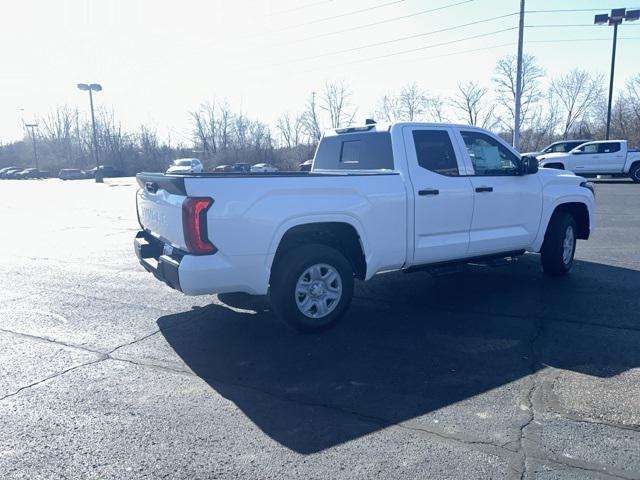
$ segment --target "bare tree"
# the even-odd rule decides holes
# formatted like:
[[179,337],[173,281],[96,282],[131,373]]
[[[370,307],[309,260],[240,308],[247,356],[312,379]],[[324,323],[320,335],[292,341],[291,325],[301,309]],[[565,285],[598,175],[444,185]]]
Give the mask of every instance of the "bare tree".
[[399,108],[402,113],[403,120],[410,121],[418,120],[426,111],[429,103],[426,95],[424,91],[418,87],[417,83],[414,82],[405,86],[402,88],[398,97]]
[[472,81],[457,84],[458,91],[455,96],[451,99],[451,104],[470,125],[479,126],[487,129],[491,129],[498,123],[498,119],[494,116],[495,107],[495,103],[490,103],[487,98],[488,89],[480,86],[478,82]]
[[428,100],[426,111],[426,115],[428,120],[439,123],[444,123],[448,122],[445,111],[446,104],[444,99],[440,96],[432,96]]
[[343,126],[349,126],[355,117],[356,111],[351,101],[352,94],[348,86],[341,82],[327,82],[324,87],[321,97],[321,101],[320,108],[326,112],[329,118],[329,123],[332,128],[339,128]]
[[575,127],[588,120],[588,115],[591,110],[597,103],[603,94],[602,79],[602,75],[592,77],[587,71],[578,69],[573,69],[565,75],[552,80],[551,85],[551,92],[557,97],[564,116],[563,129],[562,137],[565,138],[573,131]]
[[402,119],[402,113],[399,101],[398,96],[391,94],[387,94],[382,97],[378,103],[378,106],[375,111],[375,117],[382,121],[389,122],[397,121]]
[[302,143],[304,128],[304,120],[302,115],[298,115],[293,118],[287,111],[277,119],[276,127],[282,137],[284,144],[287,148],[292,148]]
[[[517,57],[513,55],[508,55],[498,60],[493,78],[493,82],[496,88],[496,99],[507,115],[504,124],[512,133],[515,125],[515,108]],[[543,96],[539,82],[546,72],[536,64],[535,56],[524,54],[522,65],[522,80],[520,126],[522,128]]]
[[311,142],[315,144],[320,141],[322,134],[322,129],[319,116],[318,107],[316,100],[316,93],[312,92],[309,97],[305,106],[305,110],[302,115],[302,120],[304,128]]

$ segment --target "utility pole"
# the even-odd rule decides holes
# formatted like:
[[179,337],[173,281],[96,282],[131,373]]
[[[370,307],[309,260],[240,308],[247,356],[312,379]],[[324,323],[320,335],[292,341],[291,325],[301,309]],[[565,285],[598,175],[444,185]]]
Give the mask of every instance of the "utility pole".
[[514,115],[514,121],[515,121],[513,137],[513,147],[520,152],[520,136],[521,114],[522,77],[523,49],[524,20],[525,8],[525,0],[520,0],[519,26],[518,37],[517,67],[516,78],[515,104]]
[[614,30],[611,62],[610,79],[609,91],[607,112],[606,135],[604,139],[609,140],[610,134],[610,127],[611,115],[613,96],[613,88],[615,65],[615,61],[617,41],[618,23],[614,23]]
[[94,113],[94,109],[92,93],[93,91],[97,91],[97,92],[102,90],[102,86],[98,84],[77,84],[78,89],[89,92],[90,106],[92,123],[93,133],[93,151],[95,159],[96,165],[95,183],[103,183],[103,175],[100,169],[98,153],[97,133]]
[[610,136],[610,126],[613,97],[613,88],[617,39],[618,25],[622,24],[623,20],[632,21],[640,19],[640,10],[630,10],[628,11],[624,8],[619,8],[617,9],[612,9],[610,14],[599,14],[594,16],[594,24],[599,25],[607,24],[614,27],[610,77],[609,91],[607,112],[606,133],[606,140],[608,140]]
[[25,127],[30,130],[33,147],[34,154],[35,168],[39,169],[38,161],[37,148],[36,140],[35,135],[35,128],[37,128],[37,123],[32,123],[30,124],[24,124]]

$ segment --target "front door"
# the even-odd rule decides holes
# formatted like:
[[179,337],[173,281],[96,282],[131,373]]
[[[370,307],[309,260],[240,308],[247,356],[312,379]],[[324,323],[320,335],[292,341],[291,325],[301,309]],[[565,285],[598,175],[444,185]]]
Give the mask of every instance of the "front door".
[[469,242],[469,232],[473,209],[473,191],[470,179],[464,175],[466,172],[459,147],[453,139],[453,131],[448,127],[404,127],[403,133],[414,203],[414,258],[410,264],[415,265],[440,262],[465,257],[467,253]]
[[469,256],[477,256],[528,249],[537,237],[542,212],[542,185],[537,175],[519,175],[520,158],[496,138],[481,131],[461,128],[458,134],[458,141],[464,146],[468,160],[473,167],[473,174],[469,176],[474,192],[474,204],[468,252]]

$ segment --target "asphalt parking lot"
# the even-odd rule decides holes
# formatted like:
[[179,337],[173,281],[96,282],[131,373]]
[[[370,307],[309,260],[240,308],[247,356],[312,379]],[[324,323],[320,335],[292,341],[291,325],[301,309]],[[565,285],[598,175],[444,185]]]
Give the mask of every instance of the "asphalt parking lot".
[[640,478],[640,187],[623,180],[597,183],[598,229],[589,242],[579,242],[576,267],[567,278],[551,279],[541,275],[537,255],[528,255],[515,265],[497,268],[469,267],[465,273],[433,278],[424,273],[384,275],[359,286],[347,321],[322,335],[300,335],[289,330],[272,316],[264,299],[237,295],[186,297],[157,282],[138,265],[131,244],[137,227],[133,179],[108,179],[107,183],[46,181],[0,181],[0,479],[293,478],[553,479]]

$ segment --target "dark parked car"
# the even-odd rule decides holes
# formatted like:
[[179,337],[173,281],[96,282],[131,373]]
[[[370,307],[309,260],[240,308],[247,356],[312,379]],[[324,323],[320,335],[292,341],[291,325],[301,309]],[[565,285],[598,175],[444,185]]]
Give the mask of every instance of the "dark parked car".
[[[114,177],[120,177],[124,176],[124,172],[113,167],[109,165],[100,165],[100,170],[102,173],[103,178]],[[95,178],[96,171],[96,167],[85,172],[87,178]]]
[[44,172],[36,168],[29,168],[18,172],[15,174],[15,178],[22,179],[33,179],[46,178],[46,174],[49,172]]
[[11,176],[14,172],[22,170],[21,168],[17,167],[6,167],[1,170],[0,171],[0,178],[11,178]]
[[310,171],[312,166],[313,160],[311,159],[304,162],[299,165],[299,171]]
[[7,179],[15,179],[17,174],[23,170],[20,168],[14,168],[6,171],[2,176],[2,178]]
[[226,165],[222,164],[224,165],[219,165],[215,167],[214,171],[217,172],[233,172],[234,170],[232,165]]
[[241,162],[239,163],[234,163],[232,166],[232,171],[236,172],[245,173],[250,172],[251,170],[251,164],[247,163],[243,163]]
[[63,180],[69,180],[82,179],[86,178],[86,173],[79,169],[61,169],[57,177]]

